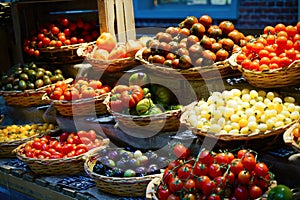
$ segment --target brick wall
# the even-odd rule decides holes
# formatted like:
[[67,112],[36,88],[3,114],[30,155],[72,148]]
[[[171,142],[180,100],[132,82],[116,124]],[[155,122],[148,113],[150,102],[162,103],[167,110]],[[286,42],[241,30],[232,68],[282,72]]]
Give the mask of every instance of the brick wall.
[[275,26],[277,23],[281,23],[295,25],[298,20],[298,0],[275,0],[277,1],[271,0],[239,0],[239,17],[236,23],[236,26],[241,29],[260,29],[267,25]]

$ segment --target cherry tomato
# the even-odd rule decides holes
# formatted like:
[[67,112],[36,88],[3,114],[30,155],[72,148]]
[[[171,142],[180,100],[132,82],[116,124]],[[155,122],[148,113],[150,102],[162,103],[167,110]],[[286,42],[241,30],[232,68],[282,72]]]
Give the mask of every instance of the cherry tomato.
[[66,144],[62,146],[62,152],[65,156],[66,155],[71,152],[74,151],[74,155],[75,153],[75,149],[73,144]]
[[227,153],[222,152],[221,153],[217,153],[215,157],[216,162],[219,164],[229,164],[229,160],[227,155],[225,154]]
[[193,175],[194,175],[198,176],[207,175],[208,171],[207,166],[204,164],[200,162],[199,163],[198,161],[193,169]]
[[174,155],[178,158],[184,159],[185,158],[189,157],[190,155],[190,150],[182,144],[176,144],[173,150]]
[[189,191],[191,191],[195,190],[196,186],[196,184],[194,180],[195,179],[188,179],[184,184],[184,188]]
[[245,169],[251,172],[252,171],[255,169],[256,165],[256,161],[254,157],[253,156],[249,156],[247,153],[246,156],[242,159],[242,163]]
[[222,171],[220,165],[215,163],[214,163],[208,166],[208,173],[211,178],[216,178],[214,177],[220,176],[222,175]]
[[88,151],[85,149],[77,149],[79,150],[75,150],[75,156],[77,156],[85,153]]
[[34,141],[32,145],[32,147],[38,150],[41,150],[42,145],[40,141]]
[[169,188],[172,193],[174,193],[181,190],[182,189],[184,185],[182,181],[183,180],[181,180],[177,178],[172,178],[170,182],[169,183]]
[[261,188],[255,185],[251,185],[253,186],[250,186],[249,191],[249,195],[251,199],[256,199],[262,196],[263,192]]
[[200,153],[199,160],[200,161],[205,164],[209,165],[213,163],[214,161],[214,157],[213,153],[208,150],[204,150]]
[[204,195],[210,195],[212,192],[215,187],[216,189],[216,183],[214,181],[210,180],[211,181],[206,181],[203,185],[202,191]]
[[205,183],[206,182],[210,181],[211,179],[207,176],[199,176],[201,177],[197,177],[195,181],[196,183],[196,188],[200,190],[202,190],[203,186]]
[[251,175],[249,171],[245,170],[241,170],[243,171],[240,171],[238,175],[238,179],[239,183],[241,183],[245,185],[248,185],[249,184],[251,179]]
[[64,132],[60,135],[60,141],[63,142],[67,141],[69,134],[70,133]]
[[221,199],[220,195],[216,194],[211,194],[208,198],[208,200],[221,200]]
[[166,185],[160,185],[158,188],[158,198],[161,200],[167,200],[170,194],[171,194],[169,190]]
[[234,190],[234,195],[237,199],[242,200],[248,200],[249,196],[249,194],[248,190],[245,186],[239,185],[241,186],[237,186]]
[[257,163],[255,168],[254,171],[257,176],[266,176],[268,174],[269,170],[266,164],[262,162],[258,162],[260,163]]
[[244,167],[240,159],[235,159],[231,162],[230,169],[235,175],[240,174],[238,173],[244,169]]
[[178,170],[177,173],[178,178],[182,180],[185,180],[190,177],[192,172],[192,168],[186,165],[181,166]]

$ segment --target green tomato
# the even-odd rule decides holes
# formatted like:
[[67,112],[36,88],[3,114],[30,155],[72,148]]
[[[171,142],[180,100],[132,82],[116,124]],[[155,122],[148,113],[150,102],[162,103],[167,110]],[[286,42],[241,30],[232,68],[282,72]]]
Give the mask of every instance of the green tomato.
[[148,114],[151,115],[159,114],[163,112],[159,107],[154,105],[155,106],[152,106],[149,110]]
[[268,194],[268,198],[266,199],[271,200],[292,200],[293,198],[293,194],[290,188],[284,185],[278,185],[273,188],[272,188]]
[[136,175],[135,171],[131,169],[127,169],[124,173],[124,177],[135,177]]
[[148,111],[153,105],[153,103],[151,99],[149,98],[145,98],[143,99],[137,103],[136,107],[136,111],[138,115],[142,115]]

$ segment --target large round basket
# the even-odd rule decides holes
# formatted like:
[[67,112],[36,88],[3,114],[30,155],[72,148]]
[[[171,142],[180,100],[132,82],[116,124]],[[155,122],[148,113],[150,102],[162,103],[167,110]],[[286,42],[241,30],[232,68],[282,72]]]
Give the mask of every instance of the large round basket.
[[[7,105],[12,106],[27,107],[38,106],[47,104],[47,102],[43,101],[42,98],[43,96],[46,92],[46,88],[50,86],[48,85],[47,85],[37,89],[32,89],[21,91],[0,91],[0,95],[3,96],[4,99]],[[67,79],[63,82],[69,83],[73,81],[72,77]]]
[[110,102],[110,96],[109,96],[105,99],[104,103],[107,107],[108,112],[116,118],[117,124],[122,130],[129,131],[134,135],[136,132],[136,136],[138,137],[142,136],[140,134],[141,132],[145,136],[144,134],[149,133],[151,136],[153,132],[154,133],[163,132],[178,131],[178,130],[180,126],[180,121],[179,121],[182,111],[181,109],[166,111],[166,112],[154,115],[150,115],[140,116],[136,115],[124,114],[117,112],[113,111],[110,107],[109,100]]
[[211,80],[224,78],[229,77],[233,77],[240,76],[241,72],[237,70],[236,70],[230,66],[229,59],[222,61],[217,62],[209,66],[193,67],[192,67],[188,69],[175,69],[162,65],[150,63],[143,58],[143,51],[147,48],[145,47],[141,49],[136,53],[136,59],[140,61],[146,68],[159,72],[160,75],[165,77],[167,74],[168,78],[169,76],[179,78],[183,78],[189,80]]
[[299,126],[299,123],[296,123],[294,124],[285,131],[283,135],[283,139],[285,143],[286,144],[292,147],[297,151],[300,152],[300,148],[299,143],[298,145],[293,134],[293,130]]
[[268,148],[268,145],[272,146],[278,144],[279,139],[281,139],[283,133],[290,127],[298,121],[294,121],[288,124],[278,128],[271,130],[273,131],[258,132],[247,134],[234,134],[226,133],[228,134],[204,131],[191,125],[188,119],[188,111],[193,109],[197,102],[193,102],[183,108],[183,112],[180,119],[180,124],[188,128],[192,133],[196,135],[200,141],[204,142],[204,139],[208,139],[215,140],[216,142],[215,146],[222,148],[228,148],[230,149],[242,146],[246,147],[250,147],[254,149],[264,148]]
[[[160,183],[162,177],[157,177],[150,181],[147,187],[146,192],[146,199],[149,200],[159,200],[158,195],[157,197],[157,192],[156,190]],[[271,188],[275,187],[277,185],[277,181],[273,180],[275,181],[272,181],[269,187],[269,190],[259,198],[255,200],[267,200],[267,195]]]
[[78,48],[92,45],[95,43],[93,42],[89,43],[83,43],[79,44],[67,45],[59,47],[49,47],[39,48],[40,54],[39,58],[38,56],[39,61],[44,62],[49,62],[52,64],[61,64],[76,63],[80,63],[84,60],[84,56],[80,55],[77,54],[77,52]]
[[98,150],[98,149],[94,151],[91,151],[88,155],[84,164],[84,168],[87,174],[94,179],[95,183],[99,190],[112,194],[121,196],[132,197],[145,197],[146,191],[147,186],[150,181],[155,178],[161,176],[160,174],[147,175],[142,177],[109,177],[101,175],[98,174],[93,172],[93,167],[95,166],[98,156],[99,158]]
[[[85,153],[77,156],[67,158],[53,159],[47,159],[29,158],[25,156],[24,151],[24,146],[25,148],[26,144],[30,144],[33,143],[33,139],[19,146],[15,149],[12,152],[16,154],[17,158],[26,163],[31,170],[35,173],[37,174],[50,175],[69,175],[78,173],[83,171],[84,169],[84,165],[85,157],[87,156],[88,152]],[[97,137],[98,139],[102,139],[103,143],[101,147],[98,148],[100,149],[105,148],[109,143],[109,139],[103,139],[102,137],[98,136]]]
[[[4,142],[0,142],[0,158],[12,158],[16,156],[12,151],[20,145],[29,141],[36,137],[41,137],[48,134],[53,134],[60,130],[59,129],[58,127],[53,130],[45,132],[39,133],[36,134],[27,138],[15,140]],[[2,129],[6,127],[0,126],[0,129]]]
[[44,94],[42,98],[45,102],[51,103],[61,115],[66,116],[86,116],[94,114],[99,114],[99,115],[107,113],[107,108],[105,104],[103,103],[106,97],[110,95],[107,93],[92,98],[80,99],[71,101],[61,100],[51,100],[48,96],[47,94]]
[[235,59],[238,54],[236,54],[228,60],[233,68],[233,69],[237,69],[242,72],[242,74],[249,84],[250,84],[256,87],[263,88],[279,88],[291,86],[295,86],[300,84],[300,60],[297,60],[290,64],[288,67],[275,69],[271,70],[259,71],[244,69],[241,65],[237,64]]

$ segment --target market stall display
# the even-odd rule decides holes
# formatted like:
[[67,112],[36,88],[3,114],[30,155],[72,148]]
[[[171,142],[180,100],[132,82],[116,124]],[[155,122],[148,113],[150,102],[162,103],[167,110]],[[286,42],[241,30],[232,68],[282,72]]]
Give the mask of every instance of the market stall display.
[[83,165],[85,157],[88,151],[94,148],[102,148],[106,147],[109,143],[109,139],[105,139],[97,135],[94,130],[85,131],[81,130],[76,133],[72,132],[70,133],[64,132],[57,138],[49,136],[44,136],[41,138],[35,138],[19,146],[13,151],[19,159],[26,163],[33,172],[38,174],[57,175],[75,174],[83,171]]
[[99,114],[103,114],[107,113],[106,105],[103,103],[105,99],[109,95],[111,88],[109,85],[104,85],[101,81],[97,80],[89,80],[82,79],[78,80],[75,80],[75,83],[67,84],[63,82],[59,82],[51,87],[46,87],[46,94],[43,95],[42,100],[49,103],[54,106],[59,113],[64,116],[80,116],[89,115],[92,113]]
[[300,151],[300,142],[299,144],[300,137],[299,133],[300,127],[299,122],[294,124],[285,131],[283,135],[283,139],[285,143],[286,144],[292,146],[296,151]]

